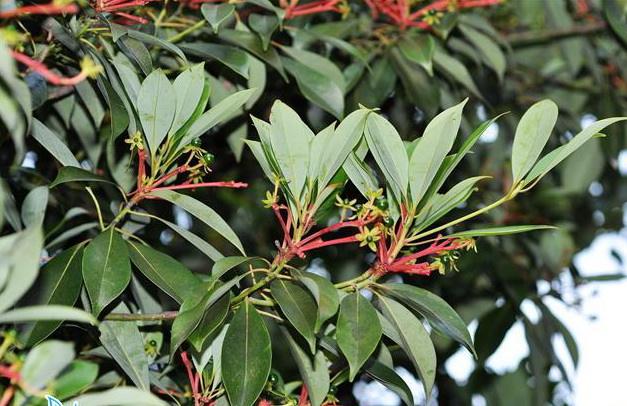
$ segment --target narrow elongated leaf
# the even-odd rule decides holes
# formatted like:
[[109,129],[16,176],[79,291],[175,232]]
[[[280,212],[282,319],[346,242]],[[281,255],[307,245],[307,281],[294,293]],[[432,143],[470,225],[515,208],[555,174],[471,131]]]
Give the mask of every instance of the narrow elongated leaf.
[[471,353],[475,354],[473,343],[465,323],[452,307],[441,298],[426,290],[413,286],[396,283],[383,284],[385,291],[401,301],[415,311],[425,317],[432,327],[465,346]]
[[514,184],[523,179],[528,172],[532,169],[547,142],[553,128],[557,120],[558,108],[556,104],[549,100],[543,100],[536,103],[527,110],[521,118],[516,129],[515,137],[512,149],[512,160],[513,182]]
[[295,283],[278,279],[271,283],[271,294],[278,304],[287,319],[294,327],[305,339],[310,347],[310,352],[314,354],[316,341],[314,332],[317,316],[317,309],[313,296],[304,289]]
[[240,47],[246,50],[264,61],[278,71],[283,78],[287,80],[284,69],[277,51],[273,47],[263,48],[263,45],[259,37],[253,33],[241,30],[227,29],[223,29],[219,31],[219,36],[222,40]]
[[212,268],[211,275],[214,279],[218,279],[224,275],[228,271],[244,263],[252,260],[253,258],[246,257],[242,256],[233,256],[229,257],[225,257],[215,262]]
[[249,89],[240,91],[229,96],[204,113],[192,124],[187,133],[183,137],[180,143],[181,146],[186,146],[193,140],[201,136],[214,126],[221,123],[224,119],[240,109],[245,104],[255,91],[255,89]]
[[219,28],[221,24],[225,21],[232,15],[235,10],[235,6],[232,4],[222,3],[224,4],[208,4],[206,3],[201,5],[201,11],[205,19],[208,21],[212,28],[214,33],[218,33]]
[[173,230],[193,245],[210,259],[216,261],[224,257],[220,252],[216,250],[213,246],[195,234],[181,227],[174,223],[158,218],[162,222]]
[[525,183],[529,183],[538,178],[542,177],[585,143],[609,125],[622,121],[627,120],[627,117],[615,117],[601,120],[591,124],[575,136],[566,144],[555,149],[540,159],[531,170],[525,179]]
[[35,139],[62,164],[65,166],[80,167],[80,164],[73,154],[62,140],[40,121],[34,118],[32,126],[32,134]]
[[262,46],[264,50],[268,49],[272,35],[280,25],[280,21],[277,17],[272,15],[256,14],[251,14],[248,19],[248,23],[251,29],[258,34],[262,42]]
[[[81,267],[82,263],[82,245],[77,245],[54,257],[43,267],[39,277],[25,297],[25,303],[30,306],[45,307],[51,305],[57,305],[72,306],[78,297],[82,283]],[[47,337],[61,324],[63,318],[58,318],[53,321],[41,321],[26,326],[22,334],[27,345],[33,345]]]
[[408,386],[402,378],[391,368],[378,361],[373,361],[366,365],[365,372],[374,379],[378,381],[398,395],[407,406],[414,406],[414,401],[411,389]]
[[209,340],[219,332],[225,320],[230,308],[230,295],[224,295],[205,311],[205,313],[198,326],[189,337],[189,341],[198,352],[205,348]]
[[187,211],[195,217],[217,232],[223,237],[233,244],[241,253],[245,255],[241,242],[235,233],[222,217],[212,209],[193,197],[168,190],[153,191],[151,194],[159,197]]
[[306,181],[309,163],[309,143],[314,138],[314,134],[309,128],[292,109],[282,102],[277,100],[272,107],[270,119],[271,123],[270,132],[272,150],[280,167],[282,173],[293,195],[298,199],[304,186]]
[[407,154],[403,142],[398,133],[392,124],[380,115],[373,113],[368,116],[365,133],[368,145],[379,167],[380,167],[398,199],[401,199],[406,196],[408,181],[408,168],[409,164]]
[[250,406],[254,404],[264,387],[270,371],[272,355],[270,337],[263,320],[254,307],[246,300],[240,307],[233,318],[226,333],[222,349],[221,369],[223,382],[232,406]]
[[365,198],[369,198],[371,192],[373,192],[379,189],[379,184],[377,179],[371,168],[362,160],[359,160],[354,153],[351,153],[344,163],[342,167],[353,184]]
[[113,184],[111,181],[101,176],[88,171],[81,168],[71,167],[67,166],[60,169],[55,180],[51,183],[49,187],[53,188],[61,184],[72,182],[101,182]]
[[378,298],[382,312],[396,330],[400,338],[401,342],[398,343],[409,357],[419,375],[428,399],[430,397],[435,378],[437,360],[434,347],[430,337],[420,320],[401,304],[391,299],[381,296]]
[[307,66],[331,80],[344,94],[346,87],[345,79],[339,68],[332,62],[328,59],[315,53],[292,47],[281,47],[282,52],[283,51],[295,60]]
[[320,406],[324,401],[329,391],[330,384],[330,380],[326,357],[322,351],[317,351],[313,358],[305,351],[300,347],[292,337],[287,329],[281,328],[285,338],[288,343],[291,353],[298,367],[301,376],[307,388],[311,406]]
[[554,229],[557,227],[545,225],[518,225],[516,226],[508,226],[479,229],[463,231],[450,235],[450,237],[468,238],[490,236],[495,236],[515,234],[538,230],[549,229]]
[[449,75],[453,79],[461,84],[469,90],[474,95],[479,98],[483,98],[482,97],[468,70],[465,65],[455,58],[451,56],[441,49],[436,49],[436,50],[433,56],[433,60],[437,68]]
[[21,217],[23,222],[26,227],[40,227],[43,223],[44,218],[48,201],[49,192],[47,186],[40,186],[31,190],[24,199],[21,209]]
[[464,107],[468,99],[444,111],[436,116],[427,126],[423,135],[414,150],[409,161],[409,183],[413,205],[417,205],[426,192],[431,183],[435,177],[444,159],[453,146],[458,131],[461,123],[462,113]]
[[247,53],[238,48],[232,46],[226,45],[207,43],[185,43],[180,46],[189,54],[205,58],[215,59],[246,79],[249,79],[249,73],[251,56]]
[[131,242],[127,242],[129,255],[132,262],[148,279],[164,291],[179,303],[183,303],[185,299],[194,293],[202,282],[193,273],[182,264],[173,258],[150,247],[137,243]]
[[97,317],[103,309],[122,293],[130,281],[131,271],[127,248],[124,240],[111,226],[89,243],[84,252],[82,262],[82,272],[84,281],[92,306],[92,311]]
[[53,340],[49,340],[33,348],[28,354],[20,370],[20,380],[27,386],[36,390],[42,389],[70,364],[74,357],[75,353],[72,343]]
[[432,36],[427,34],[418,35],[404,38],[398,44],[399,48],[405,57],[411,61],[422,66],[430,75],[433,75],[432,64],[432,60],[435,47],[434,41]]
[[341,302],[337,325],[336,337],[338,345],[345,356],[349,364],[349,379],[352,381],[366,361],[374,351],[379,342],[382,332],[380,324],[375,310],[370,303],[360,293],[354,293],[344,297]]
[[17,323],[33,321],[62,321],[66,320],[97,325],[98,323],[94,316],[82,310],[70,306],[54,305],[43,305],[39,306],[32,306],[22,307],[0,314],[0,323]]
[[[147,76],[143,82],[138,93],[137,108],[139,117],[150,151],[154,155],[170,129],[176,110],[176,101],[175,92],[172,85],[164,73],[159,68]],[[164,95],[172,95],[169,97],[164,97]]]
[[[143,340],[136,323],[124,321],[116,321],[106,320],[101,323],[99,328],[100,332],[100,340],[102,344],[107,351],[138,388],[146,392],[150,392],[150,387],[148,367],[148,360],[145,353]],[[129,313],[128,308],[121,302],[115,309],[116,312],[123,313]]]
[[153,394],[145,392],[133,387],[117,387],[98,393],[91,393],[80,396],[71,400],[72,404],[96,406],[109,406],[113,405],[120,406],[168,406],[167,402],[163,401]]
[[200,63],[184,71],[174,80],[173,87],[176,97],[176,109],[171,128],[169,133],[174,133],[178,130],[190,119],[201,99],[205,83],[204,63]]
[[81,360],[74,360],[71,364],[66,367],[63,372],[50,386],[50,392],[55,394],[56,398],[63,399],[77,394],[93,383],[98,378],[98,364],[92,362]]
[[488,36],[473,28],[468,25],[460,24],[459,27],[464,36],[477,48],[482,55],[486,65],[490,67],[496,73],[499,80],[502,80],[506,69],[506,61],[505,56],[495,41],[494,41]]
[[318,315],[315,326],[315,331],[318,332],[325,321],[326,321],[335,315],[339,308],[339,297],[337,289],[333,285],[331,281],[319,275],[309,272],[304,272],[296,270],[291,271],[309,290],[316,300]]

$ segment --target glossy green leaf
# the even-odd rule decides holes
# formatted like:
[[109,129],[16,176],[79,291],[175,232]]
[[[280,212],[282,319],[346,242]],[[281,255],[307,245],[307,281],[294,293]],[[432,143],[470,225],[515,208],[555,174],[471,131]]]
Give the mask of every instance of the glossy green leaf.
[[260,395],[264,387],[270,371],[272,357],[270,336],[262,318],[250,302],[244,301],[233,318],[226,333],[222,349],[221,368],[223,383],[232,406],[252,406]]
[[54,340],[50,340],[42,343],[30,350],[20,369],[20,380],[22,384],[35,390],[41,390],[65,369],[72,361],[75,355],[73,343]]
[[278,304],[281,310],[291,324],[305,339],[309,345],[311,354],[315,352],[316,339],[314,331],[317,318],[317,307],[313,296],[298,284],[280,279],[276,279],[270,286],[272,296]]
[[204,58],[208,58],[216,60],[220,62],[238,74],[247,79],[249,78],[250,60],[251,57],[245,52],[236,47],[218,44],[206,43],[186,43],[180,45],[184,50],[190,54]]
[[194,293],[198,288],[201,282],[193,273],[182,264],[173,258],[148,246],[133,242],[127,242],[129,255],[132,262],[147,278],[179,303],[183,303],[186,298]]
[[353,184],[365,198],[369,198],[371,193],[379,189],[379,184],[374,172],[363,160],[359,160],[354,153],[351,153],[344,163],[342,167]]
[[403,86],[403,97],[423,112],[428,117],[434,116],[439,110],[440,105],[443,92],[438,83],[422,68],[407,57],[400,49],[395,47],[390,49],[389,54],[394,70],[400,79]]
[[274,33],[279,26],[280,21],[277,17],[272,15],[258,14],[251,14],[248,18],[248,23],[251,29],[258,34],[262,42],[262,46],[264,50],[267,50],[273,33]]
[[424,327],[421,321],[412,314],[413,313],[399,303],[383,296],[379,296],[378,300],[381,309],[384,315],[390,322],[400,337],[400,341],[398,343],[409,357],[419,375],[428,398],[430,397],[435,379],[436,368],[437,364],[435,350],[429,334]]
[[201,10],[202,14],[212,27],[214,33],[218,33],[220,25],[226,21],[235,11],[235,5],[226,3],[220,4],[210,4],[206,3],[201,5]]
[[405,198],[408,184],[408,170],[409,164],[407,154],[403,142],[398,133],[391,123],[380,115],[373,113],[368,116],[365,133],[369,148],[377,163],[398,199]]
[[285,46],[280,49],[291,57],[291,58],[312,69],[330,80],[344,93],[346,88],[345,78],[339,68],[332,62],[328,59],[316,53],[307,51],[293,47],[287,47]]
[[517,126],[512,150],[512,160],[513,182],[514,184],[523,179],[532,168],[538,159],[550,135],[557,120],[558,108],[556,104],[549,100],[543,100],[536,103],[525,112],[521,118]]
[[90,393],[70,400],[74,404],[96,406],[110,406],[114,405],[119,406],[165,406],[169,405],[156,396],[150,393],[145,392],[133,387],[118,387],[98,393]]
[[465,65],[461,62],[440,49],[437,48],[433,56],[433,60],[437,68],[447,74],[453,79],[461,84],[474,95],[479,98],[483,98],[482,97],[471,75]]
[[406,406],[412,406],[415,404],[411,390],[402,378],[391,368],[379,362],[373,360],[373,361],[366,365],[365,372],[374,379],[378,381],[392,391],[397,394]]
[[[152,155],[156,154],[157,149],[165,138],[172,124],[176,110],[176,100],[174,88],[162,70],[158,69],[147,76],[143,82],[138,93],[137,110],[147,143]],[[172,95],[172,97],[163,97],[163,95]]]
[[497,236],[515,234],[538,230],[553,229],[557,227],[545,225],[518,225],[514,226],[508,226],[487,228],[481,229],[469,230],[455,233],[450,235],[450,237],[467,238],[490,236]]
[[435,50],[435,44],[432,36],[427,34],[419,34],[421,35],[407,36],[399,41],[398,46],[405,57],[411,61],[421,66],[431,75],[433,74],[432,65],[433,54]]
[[289,346],[290,351],[298,367],[299,372],[307,388],[309,399],[311,406],[320,406],[325,400],[330,388],[330,381],[329,372],[327,364],[327,360],[322,351],[318,350],[313,357],[306,351],[302,349],[290,334],[286,328],[281,329]]
[[55,180],[51,183],[49,187],[53,188],[61,184],[72,182],[101,182],[113,184],[112,182],[101,176],[88,171],[81,168],[73,167],[62,167],[59,171]]
[[426,290],[414,286],[397,283],[389,283],[383,285],[386,293],[398,299],[414,311],[425,317],[432,327],[465,346],[471,353],[475,354],[472,339],[464,322],[451,306],[441,298]]
[[352,381],[366,361],[374,351],[378,345],[382,332],[380,324],[375,310],[368,300],[358,293],[354,293],[346,296],[342,299],[340,306],[340,312],[338,318],[336,336],[338,345],[348,362],[350,371],[349,378]]
[[195,234],[181,227],[174,223],[158,218],[162,222],[173,230],[189,242],[209,258],[214,261],[216,261],[224,257],[220,252],[216,250],[213,246],[203,239]]
[[169,133],[174,133],[182,127],[192,116],[202,97],[205,84],[205,78],[204,63],[200,63],[184,71],[175,78],[173,85],[174,93],[176,96],[176,108],[171,128]]
[[98,317],[103,309],[122,293],[130,281],[131,270],[126,243],[114,228],[110,227],[99,235],[88,244],[84,251],[82,262],[82,273],[85,285],[91,301],[92,311]]
[[60,138],[41,122],[37,119],[33,119],[32,132],[32,136],[57,160],[64,166],[79,167],[80,169],[80,164],[68,147]]
[[21,217],[25,227],[42,227],[48,202],[49,192],[48,187],[44,186],[40,186],[32,189],[26,196],[22,204],[21,211]]
[[188,338],[189,342],[193,345],[196,350],[200,351],[207,346],[210,341],[220,330],[227,316],[230,306],[230,295],[224,295],[206,310],[196,329],[193,332]]
[[0,315],[0,323],[16,323],[36,321],[49,321],[58,320],[62,321],[66,320],[97,325],[98,323],[94,316],[82,310],[73,307],[60,305],[42,305],[40,306],[32,306],[20,307],[10,311],[5,312]]
[[502,80],[506,69],[506,62],[505,55],[499,47],[497,43],[488,36],[468,25],[460,24],[459,27],[464,36],[470,41],[481,54],[487,66],[489,66],[496,73],[499,80]]
[[[77,245],[55,256],[43,267],[36,282],[25,297],[25,303],[29,306],[42,306],[55,305],[72,306],[77,300],[82,284],[82,259],[83,249],[82,245]],[[47,337],[61,324],[63,318],[58,318],[53,321],[41,321],[27,325],[21,334],[27,345],[33,345]]]
[[231,256],[229,257],[225,257],[215,262],[212,268],[211,273],[212,278],[217,279],[223,276],[227,272],[232,269],[244,263],[252,260],[253,258],[246,257],[242,256]]
[[219,214],[212,209],[193,197],[168,190],[153,191],[151,194],[167,201],[187,211],[192,215],[200,220],[234,245],[241,253],[245,255],[241,242],[235,233]]
[[219,35],[220,38],[227,42],[243,48],[267,63],[278,71],[284,79],[287,79],[280,57],[273,47],[268,47],[268,49],[264,50],[261,40],[253,33],[241,30],[225,29],[221,29]]
[[475,334],[476,351],[478,360],[483,363],[495,352],[502,342],[506,334],[510,329],[516,320],[516,315],[514,310],[511,305],[507,304],[501,307],[495,308],[481,317]]
[[537,179],[542,177],[585,143],[609,125],[622,121],[627,120],[627,117],[614,117],[600,120],[588,126],[574,137],[566,144],[555,149],[541,158],[529,172],[525,179],[525,183],[529,183]]
[[[125,321],[119,321],[105,320],[100,325],[100,340],[105,349],[128,376],[136,386],[146,392],[150,392],[150,387],[148,365],[148,360],[145,353],[143,340],[136,323]],[[118,313],[129,313],[127,306],[122,302],[113,310]]]
[[339,297],[337,289],[333,285],[330,280],[314,273],[295,270],[291,273],[296,276],[307,288],[316,300],[318,316],[317,317],[314,331],[318,332],[324,323],[336,314],[339,308]]
[[75,360],[67,366],[59,377],[53,381],[50,387],[50,392],[57,398],[62,400],[77,394],[88,387],[90,385],[97,379],[99,367],[97,363],[81,360]]
[[430,121],[413,152],[409,161],[409,185],[413,204],[417,205],[421,198],[424,196],[448,153],[451,149],[453,145],[461,123],[463,109],[468,99],[448,109],[437,115],[434,119]]

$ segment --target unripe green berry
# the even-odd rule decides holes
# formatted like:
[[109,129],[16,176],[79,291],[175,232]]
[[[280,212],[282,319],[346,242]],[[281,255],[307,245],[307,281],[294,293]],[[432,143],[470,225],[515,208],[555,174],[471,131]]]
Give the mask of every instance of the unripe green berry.
[[202,159],[203,163],[205,166],[209,166],[214,162],[215,158],[214,154],[208,152],[204,154],[203,153]]
[[202,143],[200,139],[201,138],[195,138],[195,139],[191,141],[191,146],[194,147],[201,147]]
[[394,226],[394,220],[390,217],[384,217],[383,219],[383,223],[386,228],[390,228]]
[[389,206],[388,201],[385,197],[380,196],[375,199],[375,206],[381,210],[387,210]]

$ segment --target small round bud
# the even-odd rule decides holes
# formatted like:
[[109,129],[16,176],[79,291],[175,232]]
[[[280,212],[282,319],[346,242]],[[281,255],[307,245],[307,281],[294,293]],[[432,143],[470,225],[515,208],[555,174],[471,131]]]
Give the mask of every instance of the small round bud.
[[269,374],[268,381],[269,383],[273,385],[277,384],[279,380],[279,379],[278,375],[274,372],[272,372]]
[[390,217],[384,217],[383,219],[383,223],[386,228],[390,228],[394,226],[394,220]]
[[389,206],[388,201],[385,197],[381,196],[380,196],[375,199],[375,204],[378,209],[383,210],[387,210]]
[[196,138],[192,140],[190,144],[191,144],[192,147],[201,147],[202,143],[200,139],[201,138]]
[[329,389],[329,395],[335,395],[337,392],[337,386],[333,385],[331,385]]
[[202,161],[205,166],[209,166],[214,162],[215,158],[214,154],[208,152],[202,155]]

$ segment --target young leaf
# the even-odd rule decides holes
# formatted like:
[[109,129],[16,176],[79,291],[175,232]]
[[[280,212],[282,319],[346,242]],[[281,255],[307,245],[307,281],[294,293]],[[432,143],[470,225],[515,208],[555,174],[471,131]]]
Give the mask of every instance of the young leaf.
[[585,143],[606,127],[617,122],[627,120],[627,117],[614,117],[600,120],[588,126],[574,137],[566,144],[555,149],[540,159],[531,170],[525,179],[525,185],[535,180],[542,177]]
[[[139,117],[150,151],[154,155],[161,143],[165,138],[171,126],[176,110],[176,102],[175,93],[172,85],[162,70],[157,69],[147,76],[142,84],[138,94],[137,109]],[[164,97],[164,95],[171,95],[171,97]]]
[[416,312],[425,317],[432,327],[465,346],[471,353],[475,354],[472,339],[464,322],[454,309],[441,298],[426,290],[413,286],[397,283],[384,284],[385,292],[400,300]]
[[[133,382],[136,386],[146,392],[150,392],[150,386],[148,366],[148,360],[145,353],[143,340],[136,323],[124,321],[117,321],[105,320],[100,325],[100,340],[103,346]],[[115,309],[116,312],[125,313],[129,313],[129,310],[124,303],[120,303]]]
[[383,296],[379,296],[378,299],[382,311],[384,315],[390,322],[399,335],[400,339],[398,343],[409,357],[420,377],[420,379],[424,387],[427,398],[430,397],[435,378],[436,366],[437,363],[435,351],[429,335],[419,319],[414,316],[411,312],[399,303]]
[[352,381],[366,361],[374,351],[380,340],[382,332],[380,324],[375,310],[367,299],[357,292],[344,297],[340,305],[340,312],[338,317],[336,337],[338,345],[345,356],[349,364],[349,380]]
[[[83,249],[82,245],[77,245],[57,255],[43,267],[37,280],[26,296],[25,304],[30,305],[59,305],[72,306],[78,297],[82,283],[81,269]],[[25,327],[22,336],[27,345],[34,345],[48,336],[61,324],[62,318],[55,321],[42,321],[31,324]]]
[[111,226],[91,241],[85,249],[82,261],[82,272],[84,281],[92,306],[92,311],[97,317],[103,309],[122,293],[130,281],[131,271],[127,248],[124,240]]
[[414,205],[417,205],[426,192],[437,173],[444,159],[453,146],[458,131],[461,123],[462,113],[463,108],[468,99],[444,111],[436,116],[427,126],[423,135],[414,150],[409,161],[409,183],[412,201]]
[[226,333],[222,349],[221,369],[223,382],[231,404],[235,406],[252,406],[264,388],[271,366],[272,355],[270,337],[263,320],[253,305],[246,300],[234,316]]
[[547,142],[550,135],[557,120],[558,108],[556,104],[549,100],[543,100],[536,103],[525,112],[519,122],[516,131],[512,149],[512,160],[513,182],[515,184],[522,180],[533,167]]
[[212,209],[193,197],[168,190],[162,190],[150,193],[182,208],[200,220],[234,245],[241,253],[245,255],[241,242],[235,233],[222,217]]
[[378,165],[382,170],[396,197],[400,200],[406,196],[408,181],[408,159],[404,144],[398,133],[392,124],[380,115],[373,113],[368,116],[365,133],[368,145]]
[[508,226],[487,228],[481,229],[469,230],[455,233],[450,235],[450,237],[469,238],[489,236],[497,236],[514,234],[545,229],[554,229],[557,227],[545,225],[518,225],[514,226]]
[[309,143],[314,138],[314,134],[309,128],[292,109],[278,99],[273,105],[270,118],[271,123],[270,132],[272,150],[280,167],[282,173],[293,195],[298,199],[304,186],[306,181],[309,162]]
[[329,391],[330,384],[330,380],[326,357],[322,351],[317,351],[312,360],[311,356],[298,345],[287,329],[282,327],[281,330],[289,346],[292,355],[298,367],[299,372],[307,388],[311,406],[320,406],[324,401]]
[[190,119],[201,99],[205,84],[205,80],[204,63],[200,63],[184,71],[174,80],[173,87],[176,98],[176,108],[170,133],[173,134],[178,130]]
[[183,303],[185,299],[194,293],[198,288],[201,282],[193,273],[182,264],[173,258],[154,249],[148,246],[133,242],[127,242],[129,255],[132,262],[147,278],[179,303]]
[[273,297],[277,302],[282,311],[288,320],[305,339],[309,345],[311,354],[315,352],[315,348],[316,340],[314,330],[317,317],[317,311],[316,304],[313,297],[304,289],[295,283],[278,279],[271,283],[271,293]]

